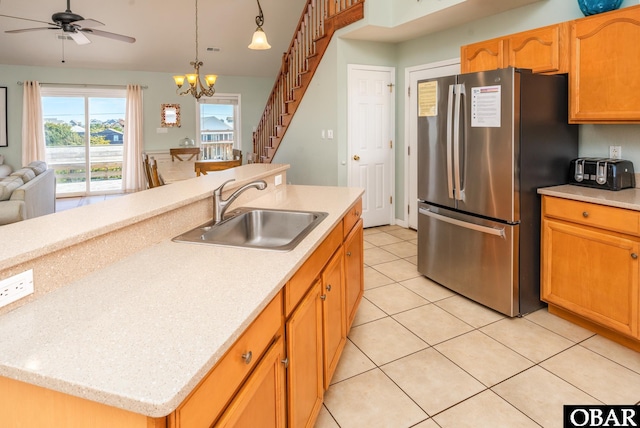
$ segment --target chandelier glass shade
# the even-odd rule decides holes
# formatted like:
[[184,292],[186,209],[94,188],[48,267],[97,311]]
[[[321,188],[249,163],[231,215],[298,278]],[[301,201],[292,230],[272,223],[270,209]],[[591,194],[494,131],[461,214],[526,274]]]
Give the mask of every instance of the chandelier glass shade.
[[264,23],[264,18],[262,10],[260,5],[259,0],[257,0],[259,11],[259,15],[255,19],[257,27],[253,35],[251,44],[247,47],[254,50],[266,50],[271,48],[271,45],[268,44],[266,33],[263,31],[262,26]]
[[[210,74],[204,76],[205,84],[202,83],[199,72],[200,68],[203,64],[203,62],[198,60],[198,0],[195,0],[195,54],[196,52],[195,61],[190,62],[190,65],[194,68],[194,72],[189,74],[172,76],[177,86],[176,94],[185,95],[191,94],[197,101],[203,96],[209,97],[214,95],[215,91],[214,85],[215,85],[218,75]],[[186,79],[188,86],[182,93],[181,91]]]

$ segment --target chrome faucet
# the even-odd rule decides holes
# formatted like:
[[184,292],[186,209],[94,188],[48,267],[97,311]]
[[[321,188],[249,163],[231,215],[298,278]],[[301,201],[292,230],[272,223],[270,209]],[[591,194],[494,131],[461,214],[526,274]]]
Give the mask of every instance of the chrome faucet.
[[232,179],[224,182],[222,185],[215,189],[213,193],[214,211],[214,223],[218,223],[222,221],[225,212],[229,204],[233,202],[241,193],[250,188],[255,188],[259,190],[265,190],[268,184],[263,180],[258,180],[247,184],[238,189],[229,196],[226,200],[222,198],[222,192],[223,188],[226,184],[236,180]]

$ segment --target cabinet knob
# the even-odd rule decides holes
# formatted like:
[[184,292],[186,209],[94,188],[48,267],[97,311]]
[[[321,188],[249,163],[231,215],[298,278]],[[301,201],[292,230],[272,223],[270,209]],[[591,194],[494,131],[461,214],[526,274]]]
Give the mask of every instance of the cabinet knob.
[[360,158],[358,155],[354,155],[353,158],[353,160],[357,161],[361,159]]
[[586,211],[585,211],[582,213],[583,217],[587,218],[589,215],[590,214]]
[[354,213],[356,217],[359,217],[361,213],[359,211],[355,211],[355,213]]
[[246,364],[250,364],[252,360],[252,353],[253,352],[249,351],[246,353],[242,354],[242,358]]
[[631,253],[631,257],[634,259],[638,259],[638,255],[635,253]]
[[320,299],[324,301],[326,300],[327,296],[324,294],[320,296]]
[[289,364],[289,360],[288,358],[284,358],[281,362],[284,366],[286,368],[288,368]]
[[328,284],[326,287],[326,289],[327,291],[331,291],[332,287],[331,284]]
[[345,255],[350,257],[352,253],[350,251],[346,253],[347,254]]

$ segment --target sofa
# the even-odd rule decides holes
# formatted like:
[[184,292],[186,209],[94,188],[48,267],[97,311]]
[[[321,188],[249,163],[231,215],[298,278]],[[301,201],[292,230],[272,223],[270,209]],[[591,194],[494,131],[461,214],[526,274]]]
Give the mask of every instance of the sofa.
[[55,212],[56,184],[54,169],[48,167],[44,161],[35,161],[24,167],[15,171],[7,177],[0,179],[0,225],[9,224]]

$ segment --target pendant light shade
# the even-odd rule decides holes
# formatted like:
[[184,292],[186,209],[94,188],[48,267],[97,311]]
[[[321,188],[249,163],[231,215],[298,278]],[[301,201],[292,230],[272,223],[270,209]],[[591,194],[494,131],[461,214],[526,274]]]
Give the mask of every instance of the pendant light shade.
[[258,17],[256,15],[255,21],[257,26],[256,30],[253,35],[251,44],[247,46],[249,49],[258,50],[266,50],[271,48],[267,40],[267,37],[265,33],[262,28],[262,26],[264,23],[264,18],[262,10],[260,5],[259,0],[257,0],[259,11]]

